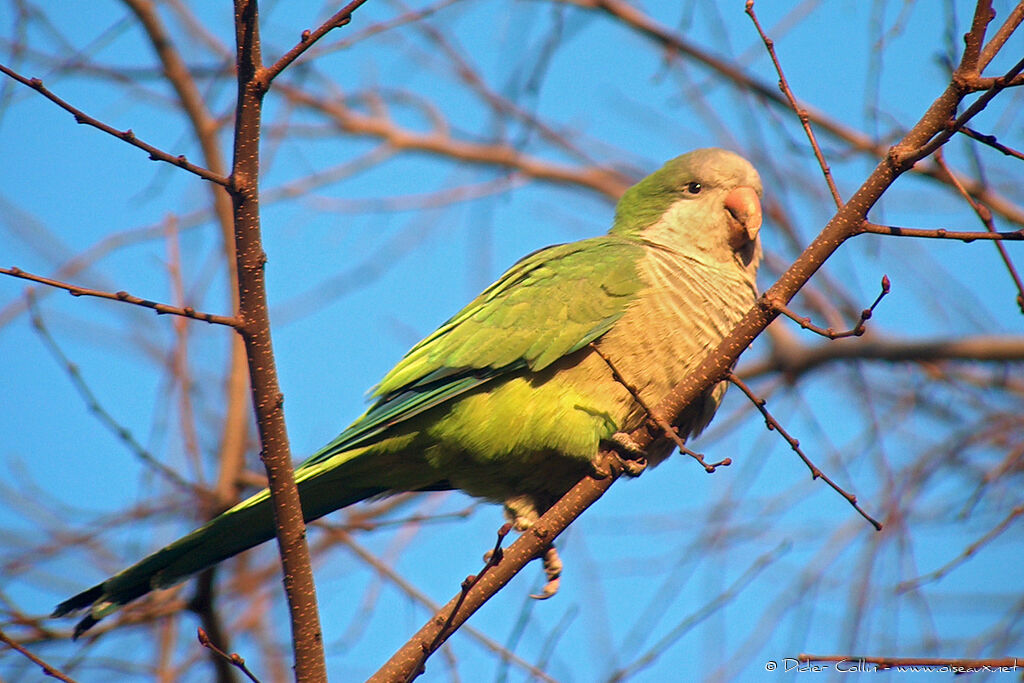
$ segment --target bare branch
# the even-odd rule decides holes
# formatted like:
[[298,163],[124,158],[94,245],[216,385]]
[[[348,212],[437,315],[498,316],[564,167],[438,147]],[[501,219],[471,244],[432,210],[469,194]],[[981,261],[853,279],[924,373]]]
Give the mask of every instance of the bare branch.
[[346,25],[350,22],[352,13],[367,1],[365,0],[354,0],[334,14],[313,31],[306,30],[301,34],[300,42],[279,58],[273,65],[262,70],[260,74],[261,87],[265,90],[269,89],[271,82],[286,68],[324,36],[332,30]]
[[870,222],[865,220],[858,229],[856,233],[861,234],[870,233],[891,236],[957,240],[969,243],[978,240],[994,240],[1020,241],[1024,240],[1024,229],[1015,231],[997,232],[986,232],[955,230],[944,228],[916,228],[882,225]]
[[[790,109],[788,101],[778,91],[732,63],[717,57],[657,22],[634,5],[622,0],[559,0],[585,9],[601,11],[666,49],[678,52],[703,65],[744,91],[750,92],[775,105]],[[801,102],[800,108],[816,126],[859,151],[869,154],[878,159],[884,158],[888,152],[886,144],[821,113]],[[982,200],[1001,215],[1018,224],[1024,225],[1024,210],[1005,197],[975,183],[971,183],[966,186],[972,194]],[[949,180],[932,165],[918,164],[913,170],[948,186]],[[978,89],[987,89],[995,83],[994,79],[984,83],[979,78],[972,82]],[[1004,85],[1016,84],[1016,79]]]
[[[1018,294],[1016,300],[1020,309],[1024,314],[1024,283],[1010,258],[1005,246],[1001,241],[995,241],[994,243],[1001,258],[1017,289]],[[991,211],[985,206],[976,201],[951,174],[958,190],[984,225],[989,233],[996,233]],[[948,172],[942,154],[936,154],[936,163],[942,168]]]
[[73,115],[77,123],[91,126],[147,152],[151,160],[165,162],[183,169],[213,183],[227,187],[228,179],[209,170],[188,161],[185,155],[172,155],[138,138],[131,129],[120,131],[94,118],[60,98],[44,86],[42,80],[35,78],[27,78],[0,63],[0,71],[20,83],[35,90],[45,97]]
[[1018,159],[1024,161],[1024,153],[1021,152],[1000,143],[994,135],[983,134],[967,126],[963,126],[958,132],[989,146],[1004,154]]
[[734,374],[729,373],[728,380],[740,389],[761,413],[769,430],[776,431],[790,446],[811,472],[812,479],[821,479],[830,487],[838,493],[865,519],[878,531],[882,530],[882,525],[859,506],[856,496],[846,491],[823,472],[803,453],[798,440],[791,436],[773,416],[767,411],[765,399],[757,397],[747,384]]
[[67,683],[75,683],[74,679],[71,678],[35,655],[10,638],[7,634],[0,630],[0,642],[2,642],[31,661],[42,669],[45,675]]
[[883,276],[881,283],[881,291],[869,308],[862,310],[857,324],[850,330],[836,332],[832,327],[822,328],[812,323],[810,317],[800,317],[783,303],[766,297],[768,303],[780,313],[799,324],[801,328],[808,330],[832,340],[851,337],[859,337],[865,333],[867,321],[872,317],[874,310],[885,296],[890,292],[890,282],[887,276]]
[[302,507],[296,485],[283,409],[283,397],[278,380],[267,303],[265,273],[266,255],[263,250],[260,226],[259,189],[262,100],[266,90],[259,82],[262,65],[258,7],[256,0],[234,0],[238,97],[237,102],[231,191],[233,208],[239,301],[240,332],[245,343],[253,402],[262,449],[261,458],[266,470],[290,616],[296,679],[304,683],[326,681],[326,666],[320,622]]
[[1010,514],[980,538],[973,542],[955,558],[941,567],[933,571],[906,582],[901,583],[897,589],[901,592],[913,590],[928,582],[936,581],[942,578],[976,554],[978,550],[1003,533],[1016,519],[1024,514],[1024,505],[1018,505],[1011,510]]
[[828,164],[824,157],[810,124],[810,118],[807,112],[796,99],[786,79],[774,48],[774,41],[767,36],[762,28],[754,10],[754,0],[747,0],[745,7],[746,12],[751,19],[768,52],[779,78],[779,87],[785,96],[792,110],[796,113],[807,136],[819,165],[824,175],[826,182],[837,208],[842,206],[842,200]]
[[214,645],[207,633],[201,627],[197,631],[197,637],[200,644],[214,653],[220,658],[235,667],[247,676],[253,683],[260,683],[259,679],[248,669],[243,658],[236,653],[228,654]]
[[78,286],[26,272],[17,267],[4,268],[0,267],[0,273],[42,284],[69,292],[73,296],[89,296],[122,302],[151,309],[158,314],[174,315],[235,328],[239,327],[239,321],[232,317],[224,316],[197,311],[191,307],[178,307],[137,297],[124,291],[110,292]]
[[279,83],[274,86],[293,102],[321,112],[332,119],[340,129],[350,134],[379,138],[395,150],[419,151],[477,164],[505,167],[526,177],[555,183],[566,184],[587,188],[615,200],[636,180],[614,170],[593,165],[575,166],[549,161],[525,153],[507,144],[490,144],[456,139],[443,131],[420,132],[402,127],[383,114],[360,114],[339,101],[326,99],[319,93],[310,93],[289,84]]
[[825,364],[854,359],[889,362],[932,363],[939,361],[979,361],[997,363],[1024,361],[1024,337],[979,336],[963,338],[912,340],[885,338],[865,338],[793,348],[779,349],[766,359],[742,366],[738,375],[748,379],[779,371],[792,380]]
[[128,429],[122,425],[102,406],[94,393],[84,379],[77,365],[68,358],[48,330],[34,302],[30,300],[30,316],[33,328],[37,331],[49,351],[63,367],[72,383],[83,399],[87,408],[96,416],[100,422],[123,442],[136,457],[182,491],[193,493],[202,497],[202,491],[187,481],[174,470],[163,463],[143,446]]
[[694,459],[708,473],[713,473],[718,467],[731,465],[731,459],[727,458],[719,462],[713,463],[707,463],[703,455],[688,448],[676,429],[643,400],[636,388],[624,378],[608,356],[602,352],[596,344],[590,343],[590,348],[604,361],[611,371],[614,379],[622,385],[629,393],[663,435],[674,443],[680,451]]

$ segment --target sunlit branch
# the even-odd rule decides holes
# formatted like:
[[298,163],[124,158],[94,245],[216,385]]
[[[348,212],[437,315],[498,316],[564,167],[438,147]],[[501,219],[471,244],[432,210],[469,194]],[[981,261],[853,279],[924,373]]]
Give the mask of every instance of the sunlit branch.
[[147,152],[151,160],[161,161],[174,165],[209,181],[227,187],[229,182],[225,177],[188,161],[185,155],[172,155],[138,138],[131,129],[121,131],[90,116],[59,97],[47,88],[40,79],[25,77],[0,63],[0,71],[20,83],[35,90],[45,97],[73,115],[77,123],[91,126]]
[[1024,361],[1024,338],[1015,336],[981,336],[962,338],[914,340],[872,337],[842,342],[807,345],[796,345],[780,348],[766,358],[741,366],[739,375],[748,379],[779,372],[792,380],[823,365],[848,360],[859,360],[898,363],[933,363],[939,361],[977,361],[999,363]]
[[890,291],[890,282],[887,276],[883,276],[881,282],[881,291],[872,304],[867,308],[861,311],[857,324],[851,329],[837,332],[832,327],[824,328],[812,323],[809,317],[799,316],[783,303],[777,299],[768,296],[764,297],[765,304],[800,325],[802,329],[811,331],[821,336],[834,340],[844,338],[862,336],[866,330],[866,323],[872,316],[875,309],[881,301]]
[[[751,75],[733,63],[719,58],[656,21],[636,6],[623,0],[558,0],[564,3],[602,12],[667,50],[677,52],[706,67],[742,91],[752,93],[775,105],[790,109],[788,101],[777,89]],[[800,107],[816,126],[859,151],[867,153],[876,158],[883,158],[889,150],[885,142],[877,140],[826,115],[800,102]],[[987,203],[992,209],[1015,223],[1024,225],[1024,209],[1003,196],[975,183],[966,185],[972,194]],[[931,164],[918,164],[912,170],[948,186],[949,180]],[[994,78],[982,83],[980,77],[975,77],[974,86],[979,89],[986,89],[994,83]],[[1004,24],[1004,29],[1017,19],[1016,11]],[[994,55],[991,43],[985,47],[984,55]],[[997,35],[1005,33],[1002,27]]]
[[271,66],[263,69],[260,73],[261,84],[264,89],[268,89],[272,81],[286,68],[324,36],[332,30],[344,26],[350,22],[352,13],[367,0],[353,0],[349,4],[334,14],[313,31],[306,30],[302,32],[300,42],[283,55]]
[[35,282],[66,291],[73,296],[86,296],[118,301],[155,310],[156,314],[176,315],[209,323],[223,325],[230,327],[238,327],[238,321],[234,317],[224,316],[197,311],[191,307],[178,307],[137,297],[124,291],[111,292],[78,286],[26,272],[16,267],[4,268],[0,266],[0,273]]
[[201,645],[214,653],[220,658],[238,669],[248,678],[255,683],[259,683],[259,679],[248,669],[243,658],[236,653],[229,654],[218,648],[203,629],[199,628],[197,631],[197,639]]
[[819,165],[822,171],[836,207],[841,207],[843,203],[829,166],[822,152],[815,135],[810,125],[810,115],[800,104],[794,95],[786,79],[776,53],[773,40],[767,36],[762,28],[754,10],[754,0],[747,0],[745,10],[753,23],[767,50],[771,60],[779,77],[779,87],[792,109],[796,113],[808,139]]
[[995,135],[983,134],[967,126],[962,126],[958,132],[982,143],[1008,156],[1016,158],[1020,160],[1024,160],[1024,153],[1010,147],[999,142]]
[[46,676],[54,678],[65,683],[75,683],[74,679],[71,678],[32,653],[17,642],[8,637],[7,634],[0,630],[0,641],[28,659],[41,669]]
[[[989,233],[996,233],[991,211],[985,206],[974,199],[957,180],[951,173],[950,175],[958,190],[981,221]],[[1000,241],[994,241],[995,246],[1001,258],[1017,289],[1018,294],[1016,300],[1020,309],[1024,313],[1024,284],[1008,253],[1004,244]],[[936,154],[936,163],[942,168],[948,172],[942,154]]]
[[727,379],[744,393],[762,415],[769,430],[776,431],[790,446],[811,472],[812,479],[821,479],[831,488],[842,496],[855,510],[877,530],[882,530],[882,524],[866,512],[859,504],[856,496],[848,492],[837,484],[808,458],[800,446],[799,441],[790,435],[765,407],[766,401],[755,394],[746,383],[734,374],[730,373]]
[[713,463],[706,462],[703,455],[688,448],[676,429],[649,405],[641,397],[638,390],[624,378],[608,356],[601,351],[598,345],[591,343],[590,347],[608,366],[615,380],[627,390],[633,399],[644,411],[647,415],[649,420],[660,430],[662,435],[672,441],[681,452],[691,457],[704,468],[707,473],[713,473],[718,467],[731,465],[731,459],[727,458],[719,462]]
[[1024,229],[1014,231],[994,232],[971,231],[942,228],[918,228],[882,225],[866,221],[857,230],[858,235],[867,233],[893,236],[957,240],[965,242],[970,242],[978,240],[996,240],[1019,241],[1024,240]]

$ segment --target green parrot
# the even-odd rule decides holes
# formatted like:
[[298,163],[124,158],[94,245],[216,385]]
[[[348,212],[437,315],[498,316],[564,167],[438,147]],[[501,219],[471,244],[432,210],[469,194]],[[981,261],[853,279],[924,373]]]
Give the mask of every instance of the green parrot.
[[[519,530],[527,527],[593,468],[601,443],[618,440],[644,423],[647,416],[633,392],[648,406],[656,406],[732,328],[756,300],[755,276],[760,258],[761,182],[752,164],[732,152],[709,147],[678,156],[625,192],[616,209],[613,227],[607,235],[546,248],[526,256],[440,328],[413,347],[377,385],[369,410],[296,469],[295,477],[307,522],[367,498],[393,492],[460,489],[473,496],[502,503]],[[268,490],[261,491],[196,530],[101,583],[59,604],[54,617],[89,608],[73,634],[77,638],[109,613],[153,590],[167,587],[275,536]],[[675,424],[682,438],[699,433],[709,422],[726,388],[722,382],[689,407]],[[663,461],[673,448],[665,439],[646,451],[650,466]]]

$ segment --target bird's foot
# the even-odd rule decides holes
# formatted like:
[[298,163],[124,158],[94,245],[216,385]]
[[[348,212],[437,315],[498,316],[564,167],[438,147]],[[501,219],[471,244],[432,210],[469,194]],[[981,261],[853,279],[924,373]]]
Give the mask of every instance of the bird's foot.
[[559,555],[554,545],[550,545],[545,551],[542,557],[543,566],[547,581],[540,593],[530,595],[531,599],[544,600],[553,596],[558,592],[560,585],[560,577],[563,569],[563,565]]
[[520,532],[525,531],[532,527],[541,516],[534,501],[531,497],[523,495],[509,498],[504,501],[504,510],[506,518],[510,521],[515,529]]
[[592,462],[593,470],[598,478],[605,478],[611,476],[614,471],[620,471],[627,476],[634,477],[638,476],[647,468],[647,455],[643,448],[625,432],[616,432],[607,440],[602,442],[602,446],[607,446],[610,452],[602,451]]

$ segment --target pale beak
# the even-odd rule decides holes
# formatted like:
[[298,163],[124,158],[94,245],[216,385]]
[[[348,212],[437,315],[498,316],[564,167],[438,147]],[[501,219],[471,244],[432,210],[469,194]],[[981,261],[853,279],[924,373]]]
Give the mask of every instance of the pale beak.
[[762,210],[760,200],[757,193],[752,187],[742,186],[731,190],[726,196],[724,203],[725,208],[731,216],[730,225],[730,245],[734,250],[738,250],[754,241],[757,236],[762,223]]

